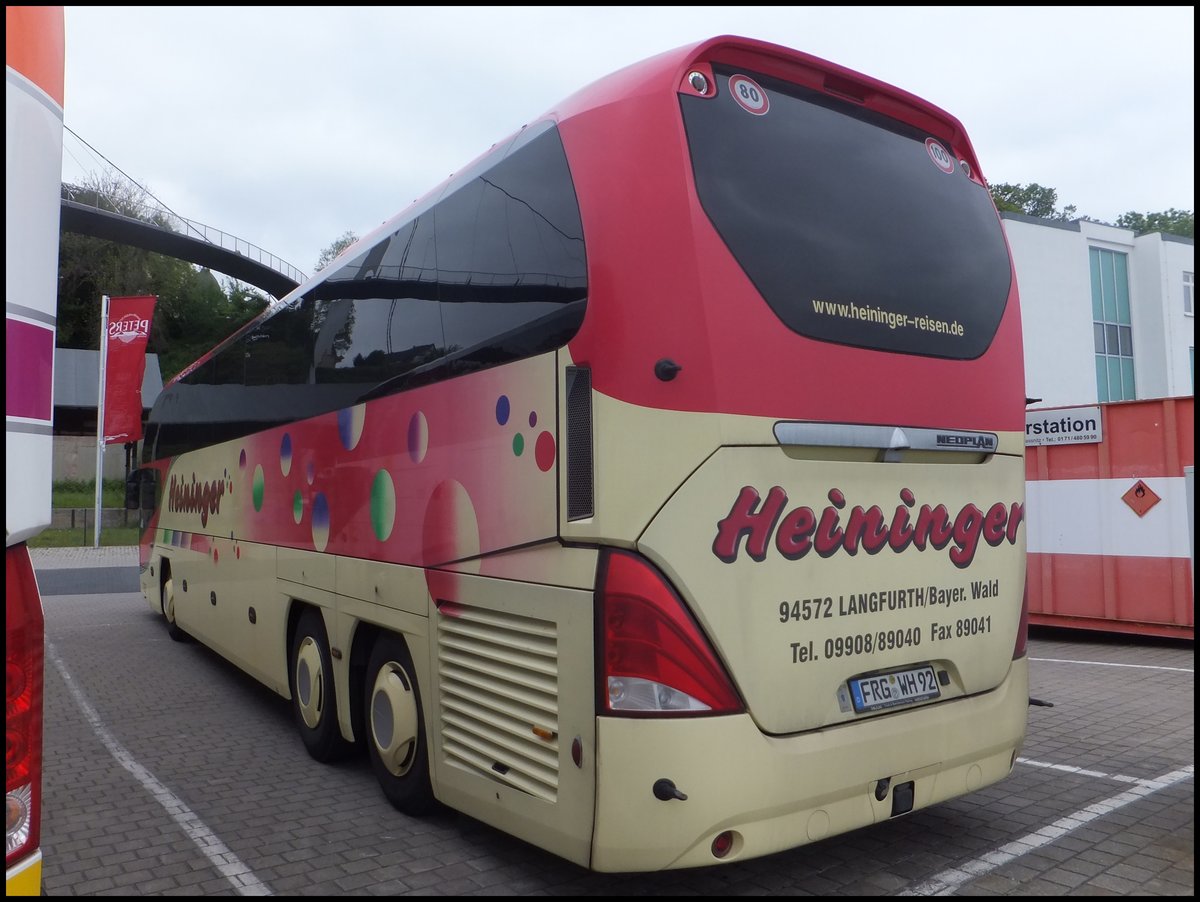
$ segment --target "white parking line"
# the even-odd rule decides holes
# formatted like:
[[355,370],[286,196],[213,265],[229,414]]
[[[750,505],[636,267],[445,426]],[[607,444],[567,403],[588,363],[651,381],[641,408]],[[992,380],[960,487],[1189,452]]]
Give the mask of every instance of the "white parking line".
[[241,895],[273,895],[271,889],[256,876],[201,820],[190,808],[132,756],[106,728],[97,712],[77,685],[51,643],[47,643],[47,655],[63,679],[72,696],[98,737],[119,764],[131,773],[196,845],[201,852],[232,885],[235,892]]
[[[1050,843],[1083,825],[1161,790],[1192,778],[1195,765],[1189,765],[1155,779],[1148,780],[1101,774],[1097,776],[1126,781],[1132,780],[1136,784],[1132,788],[1059,819],[1051,824],[957,867],[947,869],[915,886],[903,891],[899,895],[948,895],[967,882],[987,874],[999,867],[1027,853]],[[1070,769],[1065,766],[1026,761],[1024,763],[1058,769]]]
[[1017,762],[1023,764],[1035,767],[1051,769],[1076,774],[1082,776],[1113,780],[1113,781],[1139,784],[1151,782],[1143,779],[1124,775],[1112,774],[1084,769],[1069,765],[1056,764],[1018,757]]
[[1085,664],[1090,665],[1142,669],[1188,673],[1194,673],[1194,669],[1152,665],[1129,664],[1108,662],[1049,658],[1030,658],[1031,661],[1073,664]]

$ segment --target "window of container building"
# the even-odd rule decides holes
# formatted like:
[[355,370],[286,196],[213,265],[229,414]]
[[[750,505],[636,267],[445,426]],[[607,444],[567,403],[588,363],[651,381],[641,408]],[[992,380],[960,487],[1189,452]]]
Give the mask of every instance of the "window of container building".
[[1183,272],[1183,288],[1184,314],[1190,316],[1194,315],[1193,299],[1194,279],[1194,272]]
[[1136,398],[1131,323],[1127,255],[1097,248],[1089,248],[1098,397],[1101,402],[1132,400]]

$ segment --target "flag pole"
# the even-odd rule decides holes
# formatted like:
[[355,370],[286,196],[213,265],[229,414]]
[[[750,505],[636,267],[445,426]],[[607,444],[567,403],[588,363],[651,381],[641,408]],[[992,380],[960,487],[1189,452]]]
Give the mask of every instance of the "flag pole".
[[102,516],[102,498],[104,442],[104,410],[107,355],[107,338],[109,311],[109,296],[103,295],[102,300],[101,329],[99,346],[100,350],[99,381],[97,411],[97,439],[95,505],[94,530],[94,548],[99,548]]

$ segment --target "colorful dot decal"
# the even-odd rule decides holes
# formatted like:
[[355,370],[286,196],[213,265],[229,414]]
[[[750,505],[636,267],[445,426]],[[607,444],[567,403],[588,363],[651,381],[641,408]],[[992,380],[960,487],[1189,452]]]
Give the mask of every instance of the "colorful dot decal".
[[247,458],[246,451],[242,449],[239,455],[239,468],[244,470],[247,464]]
[[548,471],[554,466],[556,445],[553,435],[548,431],[544,431],[538,435],[535,446],[535,459],[538,467],[543,471]]
[[372,484],[370,506],[372,526],[378,541],[386,541],[390,535],[395,522],[396,504],[394,484],[390,475],[387,470],[379,470]]
[[524,448],[524,439],[522,434],[518,433],[513,438],[512,446],[514,453],[518,457],[522,455]]
[[427,454],[429,437],[427,420],[422,412],[418,411],[410,419],[408,430],[408,450],[411,460],[415,463],[421,463]]
[[328,542],[330,531],[330,520],[328,504],[324,493],[318,493],[313,497],[312,508],[312,531],[314,547],[319,551],[324,551]]
[[312,485],[315,479],[315,464],[311,459],[307,461],[305,475],[307,484]]
[[283,476],[287,476],[290,472],[292,461],[292,443],[290,434],[286,433],[282,437],[280,449],[280,465]]
[[263,506],[265,491],[265,476],[261,465],[257,465],[254,471],[252,481],[252,495],[254,507],[256,511],[261,511]]
[[498,424],[505,425],[508,421],[510,414],[510,403],[507,396],[502,395],[497,399],[496,410],[496,417]]
[[530,429],[536,427],[537,421],[537,416],[536,412],[530,412],[528,420]]
[[365,420],[365,405],[360,405],[340,410],[337,414],[339,435],[343,446],[346,450],[353,450],[358,444],[362,434]]
[[298,489],[294,494],[293,501],[293,519],[295,523],[300,524],[303,514],[303,498],[301,493]]

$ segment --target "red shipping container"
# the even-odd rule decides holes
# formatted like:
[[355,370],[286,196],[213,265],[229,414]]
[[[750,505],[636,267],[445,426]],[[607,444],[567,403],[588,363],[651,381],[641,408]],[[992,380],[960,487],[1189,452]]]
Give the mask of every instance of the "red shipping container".
[[[1193,553],[1191,487],[1184,470],[1194,466],[1194,397],[1100,404],[1102,442],[1035,444],[1028,425],[1026,461],[1030,623],[1194,639]],[[1029,411],[1031,419],[1044,419],[1060,412],[1077,424],[1098,407]]]

